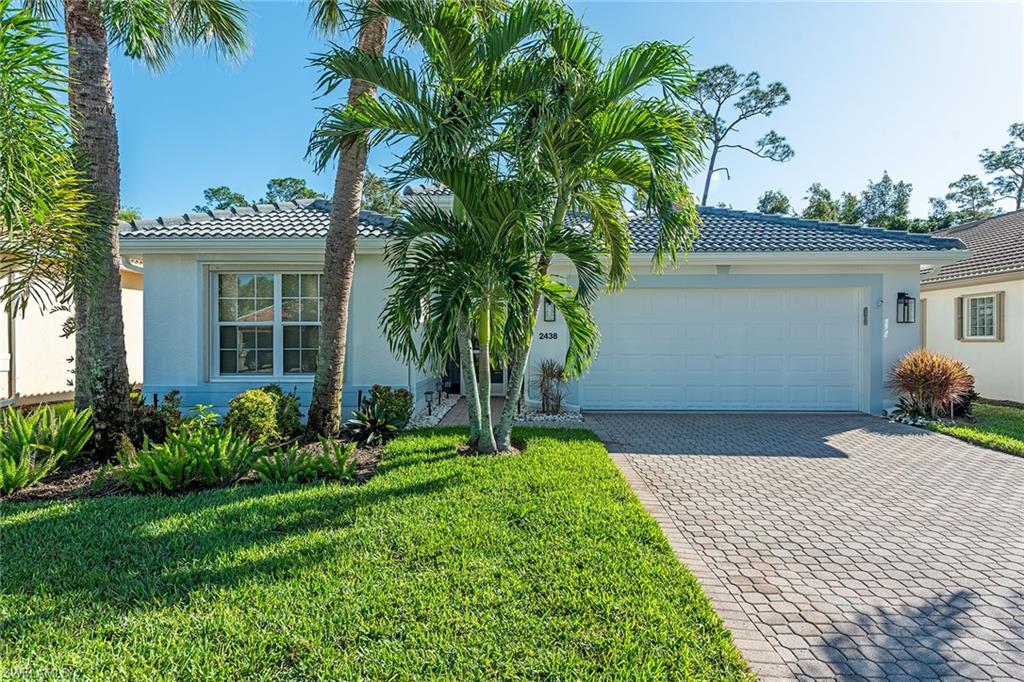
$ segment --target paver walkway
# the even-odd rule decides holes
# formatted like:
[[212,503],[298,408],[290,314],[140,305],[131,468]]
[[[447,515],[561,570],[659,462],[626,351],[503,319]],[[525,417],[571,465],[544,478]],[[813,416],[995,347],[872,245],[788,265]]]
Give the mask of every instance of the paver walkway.
[[661,524],[681,559],[695,572],[761,679],[1024,679],[1024,459],[982,449],[946,437],[864,415],[776,414],[604,414],[588,414],[586,425],[599,435],[648,508]]

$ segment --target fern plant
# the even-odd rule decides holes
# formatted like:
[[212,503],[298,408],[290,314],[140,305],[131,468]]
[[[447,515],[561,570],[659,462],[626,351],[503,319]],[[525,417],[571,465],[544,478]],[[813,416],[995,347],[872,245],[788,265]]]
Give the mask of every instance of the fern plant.
[[92,437],[91,413],[88,409],[77,413],[72,411],[59,413],[49,406],[43,406],[28,414],[11,407],[0,412],[0,493],[8,494],[33,484],[63,464],[78,456]]
[[290,447],[277,450],[268,456],[262,457],[255,463],[254,468],[261,481],[269,483],[293,483],[311,480],[318,477],[321,471],[319,458],[305,449],[300,448],[296,443]]
[[325,438],[321,436],[320,441],[322,450],[318,459],[320,471],[323,476],[345,482],[353,482],[356,478],[356,463],[352,456],[355,450],[355,444]]
[[236,481],[251,470],[255,461],[261,454],[246,437],[234,433],[231,429],[224,429],[208,426],[198,427],[193,423],[193,428],[181,430],[168,436],[164,443],[154,444],[146,440],[143,449],[137,452],[127,449],[118,454],[123,468],[117,475],[126,484],[140,492],[176,492],[190,488],[223,486]]

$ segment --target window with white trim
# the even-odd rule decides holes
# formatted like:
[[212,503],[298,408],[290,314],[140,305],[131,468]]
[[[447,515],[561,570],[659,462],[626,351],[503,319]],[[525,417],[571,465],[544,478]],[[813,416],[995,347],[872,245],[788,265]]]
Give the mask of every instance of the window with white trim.
[[315,373],[319,340],[322,275],[308,272],[255,272],[218,272],[214,278],[214,295],[213,374],[220,376],[269,375],[276,376],[303,374],[309,375]]
[[967,296],[964,301],[965,306],[964,317],[964,338],[971,339],[995,339],[997,335],[997,300],[995,295]]

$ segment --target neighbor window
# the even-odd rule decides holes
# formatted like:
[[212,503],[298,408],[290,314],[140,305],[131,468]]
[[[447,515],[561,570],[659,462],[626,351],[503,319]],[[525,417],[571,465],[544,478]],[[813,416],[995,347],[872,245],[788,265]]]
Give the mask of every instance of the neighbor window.
[[310,273],[236,272],[216,274],[214,280],[215,294],[214,374],[223,375],[251,375],[313,374],[316,369],[320,324],[321,274]]
[[964,316],[965,327],[964,332],[964,337],[970,339],[995,339],[997,334],[997,301],[995,295],[970,296],[965,299],[966,308]]

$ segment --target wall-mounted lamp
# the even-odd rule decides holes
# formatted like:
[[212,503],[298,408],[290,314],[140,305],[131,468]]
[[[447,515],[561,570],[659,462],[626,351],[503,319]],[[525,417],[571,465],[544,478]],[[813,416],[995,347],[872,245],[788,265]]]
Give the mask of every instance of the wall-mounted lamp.
[[897,323],[916,323],[916,299],[905,292],[900,292],[897,296],[897,306],[896,319]]
[[543,315],[543,322],[556,322],[556,309],[554,304],[549,299],[545,298],[544,300]]

